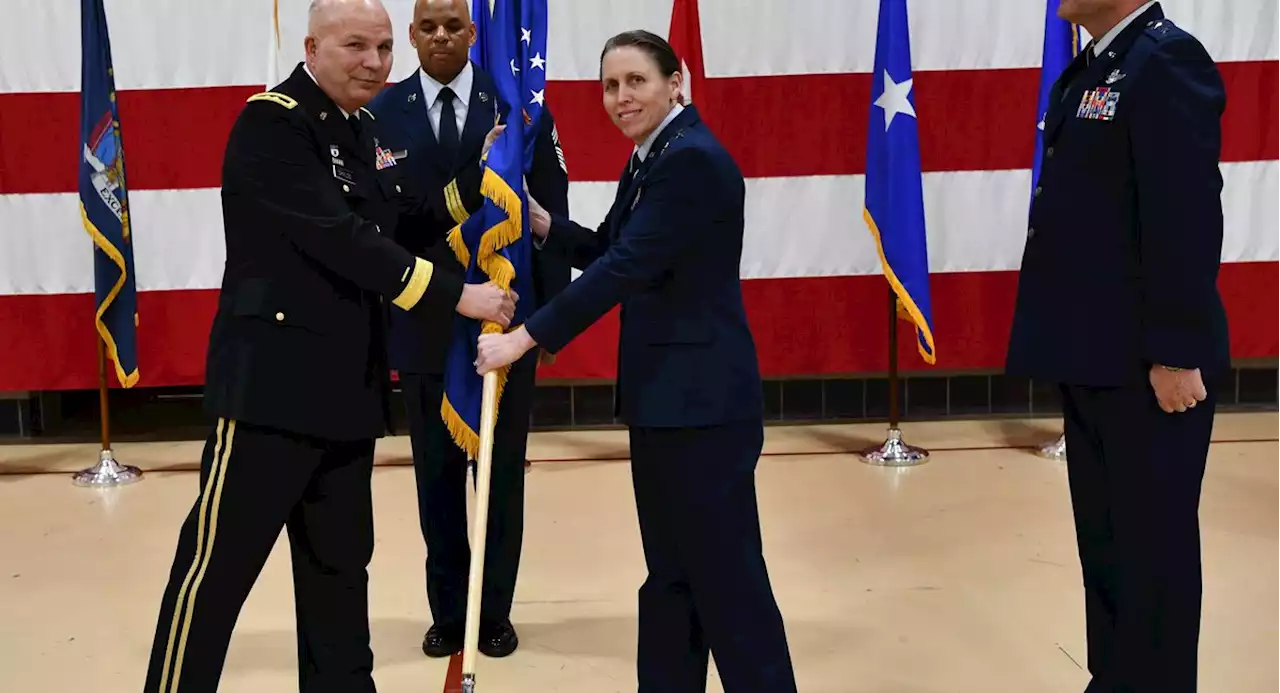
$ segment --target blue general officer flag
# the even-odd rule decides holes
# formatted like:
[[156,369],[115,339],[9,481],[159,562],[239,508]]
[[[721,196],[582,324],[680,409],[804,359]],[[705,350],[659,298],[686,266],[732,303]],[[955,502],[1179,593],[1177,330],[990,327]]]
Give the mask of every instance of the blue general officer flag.
[[120,383],[125,387],[133,387],[139,379],[136,351],[136,288],[125,170],[107,24],[102,0],[81,0],[82,48],[80,147],[78,185],[83,223],[94,244],[95,325]]
[[470,58],[482,71],[489,72],[487,51],[490,19],[492,12],[492,0],[471,0],[471,6],[472,20],[476,30],[476,41],[470,48]]
[[1081,48],[1081,37],[1079,27],[1058,17],[1059,0],[1046,0],[1045,20],[1042,63],[1038,100],[1038,118],[1035,137],[1035,148],[1032,185],[1033,190],[1038,183],[1043,157],[1043,135],[1051,91],[1056,80],[1074,58]]
[[537,140],[536,134],[545,105],[547,39],[547,0],[517,0],[520,7],[521,29],[519,71],[521,88],[520,93],[523,103],[524,138],[523,143],[523,172],[528,173],[531,168]]
[[[482,49],[501,102],[510,108],[504,122],[506,127],[488,153],[481,188],[484,201],[481,209],[449,232],[449,244],[466,269],[467,283],[493,283],[529,299],[518,302],[512,328],[526,319],[533,294],[532,267],[532,240],[522,179],[531,162],[534,134],[544,107],[547,0],[496,0]],[[474,460],[478,455],[483,382],[474,365],[479,334],[503,331],[499,324],[455,316],[452,340],[446,363],[442,416],[455,442]],[[498,370],[499,402],[509,368]]]
[[932,325],[926,232],[916,114],[912,96],[913,81],[906,0],[881,0],[873,72],[872,103],[869,121],[864,219],[877,243],[885,276],[896,294],[901,311],[916,326],[919,353],[928,364],[935,364],[936,358]]

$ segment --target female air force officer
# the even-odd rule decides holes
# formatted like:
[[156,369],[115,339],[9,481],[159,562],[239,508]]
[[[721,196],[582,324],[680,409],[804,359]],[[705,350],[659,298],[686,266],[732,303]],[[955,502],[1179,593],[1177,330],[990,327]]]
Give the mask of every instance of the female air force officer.
[[645,31],[632,31],[610,38],[601,55],[603,103],[615,125],[637,145],[607,217],[595,233],[530,202],[531,222],[545,252],[565,252],[584,273],[515,332],[480,336],[477,365],[480,374],[516,361],[532,347],[557,352],[614,306],[622,304],[616,412],[629,426],[633,482],[648,577],[639,591],[638,679],[640,693],[691,693],[705,690],[709,649],[714,655],[726,693],[796,691],[783,623],[763,560],[754,478],[763,439],[762,391],[757,359],[742,300],[739,271],[744,229],[744,177],[692,107],[678,105],[682,77],[677,56],[663,39]]

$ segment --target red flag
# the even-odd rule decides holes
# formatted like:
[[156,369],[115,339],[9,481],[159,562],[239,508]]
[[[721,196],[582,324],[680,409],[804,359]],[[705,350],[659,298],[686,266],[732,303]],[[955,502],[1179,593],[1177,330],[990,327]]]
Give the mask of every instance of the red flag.
[[701,93],[701,86],[705,78],[698,4],[698,0],[674,0],[668,41],[681,60],[684,79],[682,91],[683,103],[687,105],[693,103],[693,98]]

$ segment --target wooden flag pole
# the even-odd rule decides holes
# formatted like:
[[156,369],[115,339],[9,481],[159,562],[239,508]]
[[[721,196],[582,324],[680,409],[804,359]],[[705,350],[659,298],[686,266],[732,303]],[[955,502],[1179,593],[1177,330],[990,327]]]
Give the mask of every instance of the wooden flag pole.
[[899,398],[899,377],[898,370],[899,366],[898,349],[898,299],[891,286],[888,293],[889,303],[888,324],[889,358],[888,386],[889,390],[889,429],[894,430],[899,428],[900,419]]
[[99,390],[101,433],[101,451],[110,451],[109,399],[107,377],[107,371],[105,341],[99,336],[97,340],[97,355],[99,370]]
[[929,456],[926,450],[908,445],[903,441],[900,426],[898,355],[898,298],[891,285],[888,291],[888,306],[889,328],[888,338],[889,352],[889,370],[887,379],[889,391],[889,427],[886,440],[880,445],[865,449],[859,455],[861,460],[868,464],[883,466],[902,467],[919,465],[927,461]]
[[99,395],[101,431],[101,448],[98,462],[95,466],[81,470],[73,476],[73,483],[78,486],[93,487],[112,487],[134,483],[142,478],[142,471],[135,466],[121,465],[115,460],[110,441],[109,408],[109,395],[107,377],[107,358],[105,342],[101,335],[95,330],[99,376]]
[[463,650],[460,655],[453,655],[446,675],[444,693],[474,693],[476,686],[476,664],[478,648],[487,525],[493,449],[497,410],[498,375],[494,370],[484,374],[478,457],[476,473],[476,501],[470,548],[471,559],[467,599]]

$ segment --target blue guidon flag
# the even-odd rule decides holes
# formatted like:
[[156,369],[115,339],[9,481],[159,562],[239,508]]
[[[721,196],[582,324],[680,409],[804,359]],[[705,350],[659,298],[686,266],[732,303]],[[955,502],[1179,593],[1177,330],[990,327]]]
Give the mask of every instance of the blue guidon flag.
[[[532,269],[532,241],[522,180],[532,160],[534,135],[543,112],[546,78],[547,0],[496,0],[484,33],[484,44],[480,49],[495,81],[500,100],[511,108],[504,121],[506,128],[488,152],[481,187],[484,206],[453,229],[447,236],[452,251],[465,268],[467,283],[492,283],[531,299],[533,295]],[[442,416],[455,442],[474,460],[478,455],[483,381],[474,368],[479,334],[503,331],[499,324],[455,315],[451,345],[446,362]],[[519,301],[511,327],[518,326],[527,317],[529,300]],[[497,371],[499,402],[510,367],[505,367]],[[483,9],[484,0],[472,0]]]
[[1043,49],[1038,98],[1038,116],[1035,137],[1035,147],[1032,185],[1033,191],[1038,184],[1043,158],[1043,137],[1050,96],[1054,83],[1078,53],[1082,46],[1080,27],[1058,17],[1057,12],[1060,0],[1046,0],[1046,4]]
[[470,0],[472,20],[476,30],[476,42],[470,47],[469,58],[483,71],[491,74],[488,63],[488,45],[489,27],[492,9],[492,0]]
[[78,186],[83,224],[93,242],[95,297],[95,326],[119,382],[125,387],[133,387],[139,380],[136,343],[137,309],[135,276],[125,169],[107,23],[102,0],[81,0],[82,43],[81,128]]
[[885,276],[896,295],[900,314],[915,325],[919,352],[927,363],[935,364],[936,356],[932,324],[927,244],[917,123],[913,94],[913,80],[906,0],[880,0],[868,136],[864,219],[876,242]]

